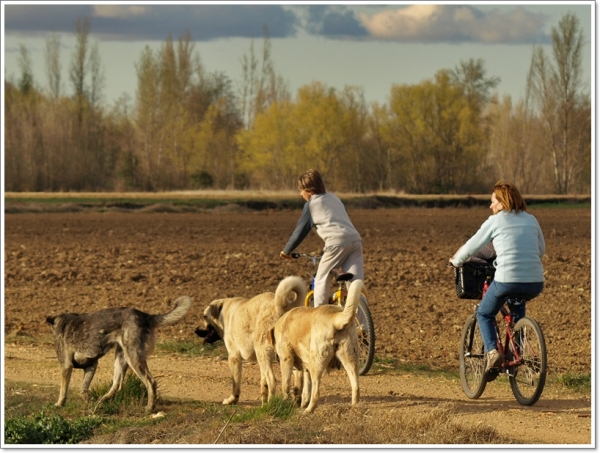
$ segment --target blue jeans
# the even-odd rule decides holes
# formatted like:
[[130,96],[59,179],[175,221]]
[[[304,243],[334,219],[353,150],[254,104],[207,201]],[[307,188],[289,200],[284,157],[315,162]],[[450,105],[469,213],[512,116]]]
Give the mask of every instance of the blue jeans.
[[[506,296],[518,294],[530,295],[534,297],[538,295],[542,292],[544,286],[543,282],[528,283],[503,283],[492,281],[476,312],[477,319],[480,329],[486,352],[497,348],[497,335],[494,326],[494,321],[503,304],[504,299]],[[520,305],[514,305],[512,308],[515,315],[515,322],[519,319],[525,316],[526,308],[524,303]]]

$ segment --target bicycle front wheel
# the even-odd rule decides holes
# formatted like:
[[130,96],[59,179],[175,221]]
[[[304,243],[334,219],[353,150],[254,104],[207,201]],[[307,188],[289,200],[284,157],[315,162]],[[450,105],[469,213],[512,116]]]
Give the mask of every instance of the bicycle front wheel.
[[373,320],[368,305],[366,297],[362,294],[361,294],[355,318],[359,342],[359,375],[366,375],[370,369],[374,360],[375,342],[375,333]]
[[521,359],[519,363],[512,367],[509,379],[513,393],[518,402],[523,405],[528,406],[535,404],[539,399],[542,393],[545,383],[547,371],[547,353],[545,341],[541,328],[537,322],[533,318],[524,317],[517,322],[514,328],[514,341]]
[[464,392],[468,398],[475,399],[479,398],[483,393],[485,389],[487,381],[485,377],[485,370],[486,360],[483,342],[476,316],[473,313],[467,320],[463,328],[459,350],[460,372],[461,381]]

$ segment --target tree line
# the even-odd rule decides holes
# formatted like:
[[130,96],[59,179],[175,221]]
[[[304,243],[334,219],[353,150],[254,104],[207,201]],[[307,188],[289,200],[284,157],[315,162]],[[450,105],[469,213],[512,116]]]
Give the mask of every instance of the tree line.
[[304,85],[293,94],[276,70],[271,55],[271,43],[266,27],[261,55],[256,55],[253,43],[242,59],[243,79],[237,85],[224,73],[206,71],[188,32],[175,41],[170,35],[157,51],[146,47],[135,64],[138,82],[135,97],[123,96],[109,108],[103,104],[104,75],[97,44],[90,41],[90,19],[82,18],[75,22],[76,43],[68,70],[71,92],[65,93],[60,62],[61,37],[53,33],[45,40],[46,84],[41,88],[34,79],[28,49],[21,44],[18,80],[5,80],[5,191],[154,191],[200,189],[291,189],[297,175],[310,168],[321,169],[330,190],[352,192],[388,191],[398,193],[486,193],[499,178],[511,179],[524,193],[570,194],[591,192],[591,95],[581,81],[583,33],[577,17],[568,12],[552,30],[552,52],[548,56],[540,46],[533,47],[525,98],[514,103],[509,96],[501,98],[494,92],[500,78],[487,76],[483,59],[462,61],[454,68],[438,70],[432,77],[416,85],[392,84],[388,104],[366,103],[361,87],[347,86],[340,91],[319,82]]

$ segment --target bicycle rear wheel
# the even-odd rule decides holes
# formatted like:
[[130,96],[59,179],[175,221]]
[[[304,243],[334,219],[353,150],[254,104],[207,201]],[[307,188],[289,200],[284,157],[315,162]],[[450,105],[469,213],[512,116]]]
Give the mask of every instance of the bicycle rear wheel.
[[485,375],[485,370],[486,360],[483,342],[480,330],[474,313],[467,320],[463,328],[459,350],[460,372],[462,386],[464,392],[468,398],[475,399],[479,398],[484,392],[487,382]]
[[542,393],[545,383],[547,371],[547,353],[545,341],[541,328],[537,322],[533,318],[524,317],[517,322],[514,328],[514,339],[521,358],[520,364],[512,366],[509,379],[513,393],[518,402],[523,405],[528,406],[535,404],[538,400]]
[[374,360],[375,340],[375,336],[374,325],[367,301],[366,297],[362,294],[361,294],[358,307],[355,318],[359,342],[359,375],[365,375],[370,369]]

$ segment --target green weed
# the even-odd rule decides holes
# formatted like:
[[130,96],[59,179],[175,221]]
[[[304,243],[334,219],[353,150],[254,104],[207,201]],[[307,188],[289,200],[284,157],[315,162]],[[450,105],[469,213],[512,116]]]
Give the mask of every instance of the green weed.
[[[128,373],[124,381],[121,389],[111,398],[102,402],[98,408],[96,408],[96,412],[108,415],[123,413],[139,412],[147,402],[147,390],[144,384],[132,373]],[[109,390],[111,383],[107,382],[95,386],[90,389],[90,401],[96,401]]]
[[242,422],[255,421],[267,418],[274,418],[282,420],[286,420],[293,416],[296,412],[296,407],[295,402],[280,396],[274,396],[268,403],[256,408],[246,410],[239,414],[236,414],[232,419],[233,422]]
[[102,419],[95,417],[85,417],[70,421],[57,414],[49,415],[42,411],[32,416],[23,416],[7,419],[4,426],[5,442],[8,444],[76,444],[92,436],[94,429],[102,423]]
[[214,357],[226,354],[226,350],[222,341],[218,341],[212,344],[202,344],[197,341],[163,341],[158,343],[156,347],[157,350],[163,352],[197,356]]
[[579,391],[586,392],[591,391],[591,374],[574,374],[566,373],[568,374],[561,375],[558,379],[561,384],[568,388]]

